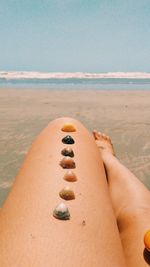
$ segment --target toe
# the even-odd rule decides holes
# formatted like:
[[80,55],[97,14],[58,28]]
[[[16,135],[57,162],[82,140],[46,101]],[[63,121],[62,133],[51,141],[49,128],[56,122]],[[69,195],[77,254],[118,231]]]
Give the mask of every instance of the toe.
[[96,141],[97,140],[102,140],[103,138],[103,137],[102,133],[97,131],[98,130],[93,130],[93,135]]
[[101,139],[102,135],[102,134],[99,130],[98,135]]
[[93,131],[93,135],[96,141],[98,138],[98,134],[97,130],[94,129]]
[[109,136],[107,134],[106,137],[109,142],[111,142],[111,140]]
[[109,136],[104,134],[99,131],[98,133],[98,131],[94,129],[93,131],[93,135],[95,140],[104,141],[102,140],[108,141],[112,146],[112,144],[111,140]]
[[107,140],[107,136],[104,134],[102,134],[103,139],[106,140]]

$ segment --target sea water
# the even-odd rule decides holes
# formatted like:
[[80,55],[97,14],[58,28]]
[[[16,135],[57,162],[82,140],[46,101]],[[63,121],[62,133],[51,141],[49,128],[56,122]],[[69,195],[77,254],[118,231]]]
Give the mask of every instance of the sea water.
[[86,79],[80,78],[82,79],[72,78],[68,78],[66,79],[42,79],[44,80],[35,79],[29,80],[31,79],[22,80],[16,79],[18,80],[8,80],[0,79],[0,88],[31,88],[40,89],[44,88],[49,89],[93,89],[120,90],[150,90],[150,79],[125,79],[121,78],[105,79]]
[[148,73],[106,73],[53,73],[31,72],[4,72],[0,71],[0,88],[31,88],[40,89],[44,88],[49,89],[70,89],[68,90],[75,89],[89,89],[112,90],[150,90],[150,74]]

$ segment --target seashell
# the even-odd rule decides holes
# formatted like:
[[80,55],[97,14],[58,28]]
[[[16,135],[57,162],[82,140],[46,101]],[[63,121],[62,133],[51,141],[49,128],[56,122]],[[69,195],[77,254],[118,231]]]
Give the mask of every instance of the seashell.
[[71,200],[75,199],[75,195],[73,191],[74,190],[71,190],[69,186],[67,186],[63,188],[59,193],[60,197],[66,200]]
[[144,238],[144,243],[146,248],[150,253],[150,230],[149,230],[145,233]]
[[60,165],[61,167],[65,169],[72,169],[76,167],[75,163],[73,159],[69,157],[65,157],[61,160]]
[[63,220],[69,220],[70,218],[70,213],[67,207],[64,203],[61,203],[57,206],[56,207],[53,212],[53,216],[58,219]]
[[65,144],[74,144],[75,142],[73,138],[69,135],[68,135],[66,136],[62,139],[62,142]]
[[76,128],[74,127],[75,126],[69,123],[66,123],[66,125],[65,123],[61,129],[62,131],[67,132],[75,132],[76,130]]
[[64,180],[68,181],[69,182],[76,182],[77,180],[77,178],[75,174],[72,170],[68,170],[65,174],[64,176]]
[[74,157],[74,153],[72,149],[69,147],[64,148],[61,152],[61,154],[65,156]]

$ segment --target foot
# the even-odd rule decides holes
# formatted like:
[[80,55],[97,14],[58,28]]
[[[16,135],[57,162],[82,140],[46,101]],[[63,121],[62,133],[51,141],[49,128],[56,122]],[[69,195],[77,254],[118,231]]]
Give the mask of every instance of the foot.
[[108,162],[109,162],[114,158],[115,154],[112,142],[111,141],[110,137],[95,130],[94,129],[93,134],[94,138],[99,149],[104,163],[106,166]]
[[102,154],[103,152],[108,153],[109,153],[113,155],[115,155],[115,154],[114,150],[113,145],[109,136],[106,135],[101,133],[102,132],[97,132],[95,129],[93,132],[93,135],[95,139],[96,143],[99,148]]

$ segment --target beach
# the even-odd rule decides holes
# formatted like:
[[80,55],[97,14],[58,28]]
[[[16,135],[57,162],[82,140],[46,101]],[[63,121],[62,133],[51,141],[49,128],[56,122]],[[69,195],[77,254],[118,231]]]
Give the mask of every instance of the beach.
[[78,119],[91,131],[95,129],[105,133],[111,137],[117,156],[146,186],[150,188],[150,179],[149,181],[150,168],[150,91],[142,90],[123,90],[125,91],[117,90],[113,91],[109,90],[73,90],[23,89],[11,89],[1,88],[0,91],[0,176],[0,205],[1,207],[13,183],[15,177],[33,140],[50,121],[59,117],[68,116]]

